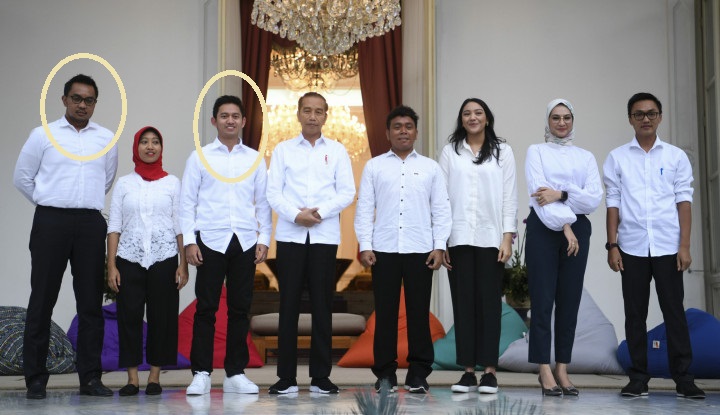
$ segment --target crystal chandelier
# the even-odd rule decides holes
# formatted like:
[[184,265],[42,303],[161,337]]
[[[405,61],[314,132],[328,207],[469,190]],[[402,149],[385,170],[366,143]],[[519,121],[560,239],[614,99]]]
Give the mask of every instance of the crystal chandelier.
[[[330,106],[326,123],[323,128],[323,135],[340,142],[344,145],[351,159],[355,160],[368,149],[367,143],[366,128],[364,124],[358,121],[357,116],[351,115],[348,106]],[[268,117],[270,128],[265,156],[270,157],[274,148],[278,143],[298,136],[301,130],[301,126],[297,119],[297,107],[292,105],[276,105],[270,107]]]
[[270,64],[275,75],[281,78],[287,87],[293,91],[308,90],[316,91],[321,90],[332,91],[337,81],[341,79],[355,77],[358,73],[358,55],[357,46],[353,46],[350,50],[340,54],[328,56],[324,55],[313,55],[299,47],[283,48],[273,43]]
[[334,55],[347,51],[353,45],[370,37],[382,35],[401,24],[400,11],[400,0],[255,0],[251,16],[251,22],[260,28],[297,42],[301,47],[314,55]]

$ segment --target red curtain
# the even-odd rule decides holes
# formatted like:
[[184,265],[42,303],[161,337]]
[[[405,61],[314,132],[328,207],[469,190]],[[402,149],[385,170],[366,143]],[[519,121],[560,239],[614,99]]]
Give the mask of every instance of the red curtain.
[[388,151],[390,146],[386,136],[386,118],[388,113],[402,102],[402,29],[398,27],[382,36],[370,38],[358,44],[360,84],[363,102],[363,108],[370,150],[373,157]]

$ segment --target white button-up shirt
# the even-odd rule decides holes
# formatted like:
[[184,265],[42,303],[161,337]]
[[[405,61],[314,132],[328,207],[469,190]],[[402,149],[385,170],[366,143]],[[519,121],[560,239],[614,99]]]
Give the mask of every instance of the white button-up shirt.
[[596,160],[593,154],[588,151],[572,145],[564,146],[553,143],[533,144],[528,148],[525,167],[528,195],[533,194],[540,186],[568,192],[568,199],[564,202],[554,202],[541,207],[534,198],[530,196],[530,205],[545,226],[554,231],[561,231],[564,224],[571,224],[575,222],[578,214],[590,214],[598,207],[602,199],[603,191]]
[[649,152],[644,151],[635,138],[630,142],[611,151],[606,160],[603,167],[606,190],[606,204],[608,208],[619,208],[618,244],[623,251],[631,255],[643,257],[671,255],[678,252],[680,240],[680,230],[677,204],[681,202],[692,202],[693,196],[692,177],[692,169],[686,153],[679,148],[662,141],[658,137]]
[[[15,186],[28,200],[37,205],[61,208],[79,208],[103,210],[105,202],[105,195],[110,189],[114,180],[117,168],[117,146],[113,146],[106,154],[94,160],[81,162],[68,158],[59,152],[52,144],[41,126],[33,129],[21,151],[15,168],[13,182]],[[87,126],[79,131],[64,117],[47,125],[53,136],[60,146],[70,153],[81,156],[87,156],[99,152],[112,141],[114,134],[109,130],[93,122],[89,122]]]
[[[295,138],[279,143],[275,148],[272,155],[269,172],[267,191],[268,202],[278,215],[275,236],[276,241],[299,243],[305,243],[309,232],[310,243],[333,244],[338,245],[340,241],[340,225],[339,218],[340,212],[352,202],[355,195],[355,186],[350,159],[344,146],[340,143],[322,136],[312,145],[301,135]],[[302,208],[317,208],[322,222],[309,228],[295,223],[295,219]]]
[[449,247],[464,245],[499,248],[503,237],[503,233],[517,233],[517,193],[515,161],[511,147],[505,143],[499,143],[499,160],[494,157],[480,164],[474,164],[477,157],[464,139],[456,152],[454,143],[446,144],[438,160],[445,177],[452,211],[452,229],[448,242]]
[[[264,159],[260,164],[247,178],[237,183],[229,183],[217,180],[203,167],[196,150],[188,158],[182,181],[181,202],[181,224],[184,245],[197,244],[195,232],[199,231],[204,244],[215,251],[225,253],[234,233],[237,237],[245,252],[257,243],[269,246],[272,228],[271,211],[265,196],[267,173]],[[203,154],[212,168],[219,174],[229,178],[237,177],[248,171],[257,158],[258,152],[240,143],[234,146],[231,151],[217,139],[202,148]]]
[[368,160],[362,175],[354,224],[361,251],[371,250],[389,253],[426,253],[436,249],[445,249],[452,225],[450,204],[443,174],[437,162],[414,151],[403,160],[394,153],[391,151]]

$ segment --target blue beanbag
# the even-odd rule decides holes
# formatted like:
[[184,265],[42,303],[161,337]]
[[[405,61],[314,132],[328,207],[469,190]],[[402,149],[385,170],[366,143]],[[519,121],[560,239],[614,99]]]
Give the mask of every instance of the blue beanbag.
[[[686,310],[686,315],[690,336],[693,358],[689,371],[694,377],[707,379],[720,378],[720,341],[720,322],[712,315],[697,309],[691,308]],[[647,340],[648,360],[648,372],[650,376],[655,377],[671,378],[668,361],[667,350],[667,337],[664,322],[648,332]],[[620,344],[617,351],[617,358],[623,369],[627,372],[631,365],[627,343],[624,339]]]

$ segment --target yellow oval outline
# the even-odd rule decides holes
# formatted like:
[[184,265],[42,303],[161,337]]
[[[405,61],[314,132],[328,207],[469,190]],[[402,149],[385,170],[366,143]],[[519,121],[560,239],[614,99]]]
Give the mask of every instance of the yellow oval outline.
[[[92,161],[104,155],[117,143],[125,125],[127,113],[127,100],[126,93],[123,82],[114,67],[101,57],[90,53],[76,53],[65,58],[59,62],[55,66],[48,75],[41,91],[40,104],[40,114],[42,126],[46,135],[51,143],[62,155],[73,160],[80,161]],[[112,75],[115,80],[120,92],[121,98],[121,114],[119,126],[111,142],[98,152],[87,156],[82,156],[71,153],[66,150],[56,141],[49,128],[46,113],[46,106],[47,92],[50,84],[54,77],[60,69],[68,63],[78,59],[89,59],[97,62],[103,65]]]
[[[269,131],[268,121],[266,115],[266,103],[264,97],[256,83],[248,76],[242,72],[235,70],[226,70],[217,74],[207,81],[205,85],[201,91],[196,103],[193,122],[193,131],[196,151],[203,165],[210,174],[218,180],[228,183],[237,183],[242,181],[248,177],[258,168],[266,148]],[[240,175],[234,178],[226,177],[216,172],[209,164],[203,153],[200,143],[199,126],[199,114],[202,103],[210,87],[218,80],[229,75],[238,76],[250,84],[260,101],[261,107],[263,114],[263,131],[257,158],[247,171]]]

